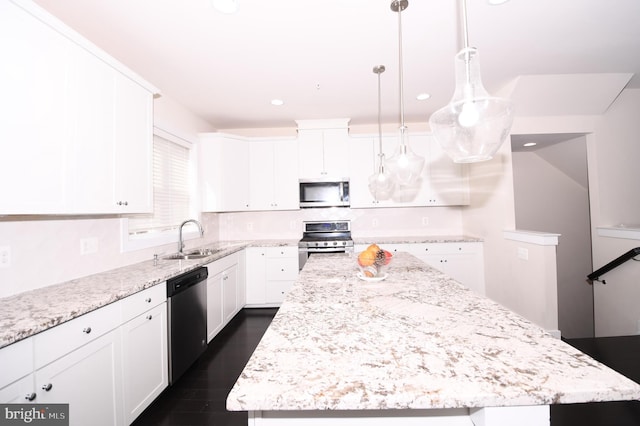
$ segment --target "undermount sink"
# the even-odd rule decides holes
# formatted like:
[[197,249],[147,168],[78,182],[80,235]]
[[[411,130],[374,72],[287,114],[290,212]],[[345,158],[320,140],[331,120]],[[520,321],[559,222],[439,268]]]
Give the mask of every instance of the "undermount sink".
[[181,253],[176,253],[163,257],[163,259],[170,260],[190,260],[199,259],[210,256],[220,251],[219,249],[202,249]]

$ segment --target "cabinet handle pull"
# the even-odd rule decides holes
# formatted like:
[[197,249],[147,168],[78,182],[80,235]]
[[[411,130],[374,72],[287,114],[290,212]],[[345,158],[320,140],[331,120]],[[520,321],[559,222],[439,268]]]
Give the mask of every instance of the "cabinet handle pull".
[[52,384],[50,383],[44,385],[43,384],[42,389],[48,392],[52,389]]
[[153,318],[151,314],[150,313],[147,317],[146,316],[147,320],[151,320]]
[[148,303],[151,303],[152,299],[150,298],[148,298],[144,300]]
[[31,393],[26,395],[25,398],[26,400],[31,401],[35,400],[36,398],[36,393],[34,392]]
[[87,327],[82,330],[82,331],[87,334],[91,333],[92,329],[91,331],[91,327]]

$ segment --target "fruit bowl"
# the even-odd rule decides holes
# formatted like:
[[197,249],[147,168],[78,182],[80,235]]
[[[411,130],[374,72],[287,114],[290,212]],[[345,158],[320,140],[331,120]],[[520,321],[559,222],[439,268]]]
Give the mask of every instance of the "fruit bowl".
[[386,270],[393,257],[392,253],[379,247],[375,244],[371,244],[365,251],[358,253],[357,259],[357,263],[359,270],[358,277],[365,280],[381,280],[387,277]]

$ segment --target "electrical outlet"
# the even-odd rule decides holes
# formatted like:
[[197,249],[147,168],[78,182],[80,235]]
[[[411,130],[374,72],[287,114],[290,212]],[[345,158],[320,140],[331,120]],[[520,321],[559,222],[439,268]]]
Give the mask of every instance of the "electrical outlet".
[[10,266],[11,262],[11,251],[10,246],[1,246],[0,249],[0,268],[5,268]]
[[247,222],[246,227],[248,232],[249,231],[253,231],[253,222]]
[[517,251],[518,258],[522,259],[523,260],[528,260],[528,249],[520,247],[519,247]]
[[427,217],[422,217],[422,226],[428,226],[429,224],[429,218]]
[[80,249],[81,255],[83,255],[95,253],[98,251],[98,239],[94,237],[90,237],[92,238],[84,238],[80,240]]
[[372,227],[378,227],[379,224],[378,219],[374,219],[376,218],[372,219]]

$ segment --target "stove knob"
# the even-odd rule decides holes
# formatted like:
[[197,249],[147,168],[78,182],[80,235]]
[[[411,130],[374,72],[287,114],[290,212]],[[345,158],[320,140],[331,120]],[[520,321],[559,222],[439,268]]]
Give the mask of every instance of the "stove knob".
[[342,244],[344,246],[346,246],[346,241],[343,241]]
[[333,244],[335,247],[337,244],[337,242],[334,241]]
[[326,242],[324,242],[324,246],[328,246],[328,243]]

